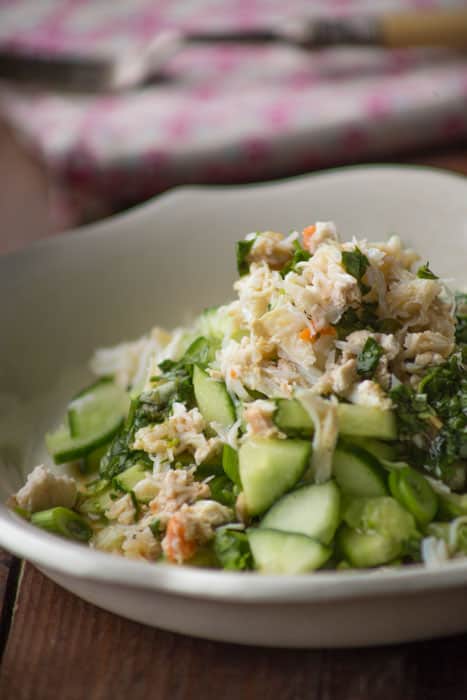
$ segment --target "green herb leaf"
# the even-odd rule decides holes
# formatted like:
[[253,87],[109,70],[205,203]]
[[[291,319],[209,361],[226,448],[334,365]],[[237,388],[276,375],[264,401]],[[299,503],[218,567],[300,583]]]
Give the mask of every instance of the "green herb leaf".
[[342,251],[342,264],[347,273],[351,275],[360,281],[364,275],[369,265],[369,259],[362,253],[357,246],[353,251]]
[[256,235],[255,237],[248,240],[243,239],[236,243],[236,252],[237,268],[239,276],[242,276],[249,273],[249,264],[247,260],[249,254],[254,243],[256,239]]
[[250,549],[247,535],[242,531],[226,527],[217,528],[214,543],[214,548],[217,558],[224,569],[231,570],[240,570],[251,569],[253,565],[252,555]]
[[438,276],[433,273],[430,269],[429,267],[429,263],[427,262],[426,264],[420,267],[417,271],[417,277],[423,279],[438,279]]
[[339,340],[343,340],[352,332],[363,329],[364,325],[357,312],[353,307],[349,307],[342,315],[338,323],[334,325]]
[[298,240],[295,240],[293,246],[294,244],[294,251],[293,255],[291,259],[283,268],[280,273],[283,278],[290,272],[295,270],[298,263],[308,261],[312,255],[308,251],[303,248]]
[[384,351],[374,338],[369,337],[366,342],[362,350],[359,354],[357,360],[357,373],[368,378],[372,376],[378,364],[380,358]]
[[401,385],[393,389],[390,394],[395,407],[398,424],[398,430],[407,461],[416,466],[424,468],[449,485],[461,469],[467,470],[467,347],[463,346],[444,363],[434,368],[425,375],[417,389]]

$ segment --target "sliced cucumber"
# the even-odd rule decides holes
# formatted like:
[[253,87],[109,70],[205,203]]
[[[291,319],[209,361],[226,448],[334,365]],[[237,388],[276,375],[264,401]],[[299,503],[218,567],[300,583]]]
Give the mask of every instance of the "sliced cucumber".
[[384,472],[381,468],[377,459],[367,451],[355,445],[346,442],[339,445],[333,455],[333,473],[337,483],[344,494],[353,497],[362,497],[383,496],[387,494]]
[[351,500],[344,509],[343,518],[349,527],[360,532],[376,533],[389,539],[393,539],[399,542],[407,542],[416,535],[416,524],[413,516],[402,507],[393,497],[376,497],[374,498],[359,498]]
[[319,568],[327,561],[331,554],[331,549],[312,539],[302,534],[283,532],[276,530],[250,528],[247,532],[248,538],[256,569],[264,573],[291,574],[305,573]]
[[295,485],[308,466],[311,452],[311,443],[307,441],[290,439],[284,440],[273,438],[252,438],[243,444],[239,451],[239,470],[248,512],[252,515],[258,515],[264,512],[281,496]]
[[223,382],[217,381],[208,376],[206,372],[195,364],[193,376],[193,385],[196,401],[203,417],[207,423],[216,422],[226,428],[231,426],[235,422],[236,418],[235,409],[232,401]]
[[423,476],[413,469],[409,467],[405,467],[399,470],[394,470],[390,473],[389,480],[389,485],[392,496],[404,506],[408,512],[412,514],[419,525],[423,527],[427,525],[435,518],[438,508],[438,499],[430,484]]
[[393,440],[397,439],[397,428],[395,416],[393,412],[389,410],[383,410],[373,407],[351,404],[340,403],[337,408],[338,413],[339,433],[351,437],[357,436],[379,438],[385,440]]
[[393,444],[383,442],[379,440],[371,438],[349,436],[345,439],[349,440],[358,447],[362,448],[371,454],[379,460],[394,461],[397,456],[397,451]]
[[74,398],[68,406],[68,421],[71,437],[76,438],[104,433],[115,432],[128,411],[130,401],[128,393],[111,381],[106,380],[97,382]]
[[68,425],[62,424],[55,432],[46,434],[45,439],[47,447],[55,462],[59,464],[84,457],[101,446],[109,442],[119,429],[128,410],[129,404],[129,398],[126,392],[109,381],[99,382],[77,397],[69,404],[68,415]]
[[231,480],[235,484],[241,489],[241,481],[239,471],[239,465],[238,452],[229,445],[224,443],[222,457],[222,466],[225,473]]
[[365,533],[354,530],[345,525],[338,533],[338,545],[345,559],[353,566],[359,568],[368,568],[386,564],[400,556],[402,552],[402,545],[396,540],[381,535],[376,533]]
[[147,465],[141,463],[137,463],[125,470],[118,475],[114,479],[115,486],[123,491],[128,492],[132,491],[135,485],[143,479],[148,471]]
[[104,434],[99,434],[72,438],[67,425],[62,425],[53,433],[46,434],[45,439],[47,448],[53,459],[56,464],[60,464],[82,458],[110,440],[118,430],[122,422],[122,418],[119,424],[108,433]]
[[322,484],[318,484],[304,486],[283,496],[279,501],[275,503],[262,520],[260,527],[297,533],[304,534],[325,544],[329,544],[334,536],[340,520],[340,494],[336,485],[332,480]]
[[[392,411],[385,411],[372,407],[340,403],[337,408],[339,433],[351,437],[358,437],[377,438],[394,441],[397,437],[397,430],[395,417]],[[312,435],[314,427],[311,418],[298,400],[294,399],[277,399],[276,403],[277,407],[274,417],[274,422],[280,430],[290,436],[296,436],[307,437]]]
[[312,435],[314,430],[313,422],[308,413],[299,401],[295,399],[279,399],[275,401],[277,407],[273,418],[274,422],[281,431],[290,436],[303,437],[307,437]]

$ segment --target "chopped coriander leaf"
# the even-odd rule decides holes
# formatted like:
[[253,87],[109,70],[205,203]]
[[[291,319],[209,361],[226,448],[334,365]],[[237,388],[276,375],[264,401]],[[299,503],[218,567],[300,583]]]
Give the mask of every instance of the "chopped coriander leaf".
[[377,312],[378,304],[377,302],[364,302],[361,306],[360,315],[362,323],[364,328],[370,330],[376,329],[378,324],[379,320],[376,313]]
[[132,428],[128,430],[124,427],[115,437],[110,446],[107,452],[102,459],[100,465],[99,472],[102,479],[111,479],[138,462],[146,463],[150,468],[152,465],[151,460],[145,452],[141,451],[132,450],[131,445],[133,443],[134,429]]
[[366,376],[368,378],[372,376],[377,367],[380,358],[384,351],[374,338],[369,337],[366,342],[362,350],[359,354],[357,360],[357,374]]
[[243,570],[253,568],[253,562],[247,535],[241,530],[231,529],[227,526],[216,529],[214,548],[215,552],[218,559],[223,568],[229,570]]
[[466,375],[467,349],[464,347],[454,354],[444,363],[432,369],[421,381],[417,390],[410,387],[398,386],[389,393],[395,405],[399,434],[407,459],[414,465],[422,467],[449,484],[458,477],[459,468],[467,470],[467,448],[467,379]]
[[356,279],[360,281],[364,275],[369,265],[369,260],[360,250],[357,245],[353,251],[342,251],[342,264],[347,273],[351,275]]
[[417,277],[423,279],[438,279],[438,276],[433,273],[430,269],[429,267],[429,263],[427,262],[426,264],[420,267],[417,271]]
[[242,276],[249,273],[249,265],[247,259],[253,245],[257,237],[246,240],[241,240],[236,243],[236,255],[238,275]]
[[341,340],[345,339],[349,334],[355,331],[364,329],[364,325],[357,312],[353,307],[349,307],[342,315],[339,321],[334,327],[336,330],[338,339]]
[[290,261],[285,265],[280,274],[284,278],[290,271],[295,271],[297,263],[309,261],[311,255],[308,251],[303,248],[298,240],[295,240],[293,244],[294,246],[294,252],[292,257]]
[[401,328],[401,323],[395,319],[380,319],[377,315],[378,302],[367,302],[362,304],[358,310],[350,307],[343,313],[339,321],[334,326],[339,340],[343,340],[354,331],[363,330],[368,330],[373,332],[388,333],[394,333]]

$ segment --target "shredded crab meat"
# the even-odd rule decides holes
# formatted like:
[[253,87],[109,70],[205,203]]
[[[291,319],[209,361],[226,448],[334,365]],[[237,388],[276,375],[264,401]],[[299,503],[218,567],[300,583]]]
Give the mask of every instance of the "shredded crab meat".
[[106,509],[105,514],[106,518],[109,520],[115,521],[123,525],[129,525],[135,522],[136,518],[136,510],[131,495],[128,493],[116,500]]
[[159,489],[157,496],[149,502],[149,507],[152,514],[157,516],[163,527],[168,521],[172,515],[180,509],[183,504],[191,504],[199,499],[206,498],[210,495],[210,489],[208,484],[204,482],[199,482],[194,479],[194,469],[172,469],[162,474],[159,474],[154,477]]
[[140,525],[133,528],[125,533],[125,538],[122,544],[122,552],[126,557],[136,559],[144,559],[150,561],[156,561],[161,554],[162,550],[161,545],[152,532],[148,525]]
[[272,418],[277,406],[273,401],[259,399],[245,404],[243,414],[246,425],[246,435],[251,436],[272,437],[283,436],[273,422]]
[[195,408],[188,411],[183,403],[175,402],[173,406],[172,415],[162,423],[146,426],[136,432],[133,449],[142,450],[152,455],[156,455],[161,462],[171,462],[179,454],[186,452],[192,453],[195,464],[199,464],[220,448],[222,442],[217,438],[207,438],[203,432],[206,428],[206,424],[199,410]]
[[251,249],[247,257],[248,263],[258,263],[265,262],[271,270],[280,270],[292,258],[293,252],[293,243],[298,237],[297,231],[285,238],[283,234],[271,231],[266,231],[256,236]]
[[11,504],[31,513],[58,506],[72,508],[76,502],[77,494],[77,486],[75,482],[72,478],[65,475],[59,475],[54,473],[43,465],[39,465],[28,475],[26,483],[16,494],[11,500]]

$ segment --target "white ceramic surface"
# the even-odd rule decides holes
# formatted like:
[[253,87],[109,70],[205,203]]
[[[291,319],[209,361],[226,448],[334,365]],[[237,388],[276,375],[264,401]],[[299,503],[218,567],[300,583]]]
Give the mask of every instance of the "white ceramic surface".
[[[115,218],[0,259],[0,501],[18,487],[31,467],[44,460],[43,433],[61,417],[68,397],[90,377],[85,365],[94,348],[139,336],[154,324],[179,324],[204,307],[228,300],[235,275],[233,243],[247,232],[260,229],[297,230],[315,220],[335,219],[344,238],[355,236],[379,239],[394,231],[423,253],[437,272],[459,286],[467,283],[467,179],[422,167],[374,166],[342,169],[270,184],[228,188],[182,188]],[[417,566],[377,572],[324,572],[296,577],[257,576],[133,562],[87,549],[41,532],[0,505],[0,545],[33,562],[63,586],[99,606],[144,623],[212,639],[277,646],[347,646],[385,643],[456,633],[467,629],[467,560],[452,562],[441,568],[428,570]]]

